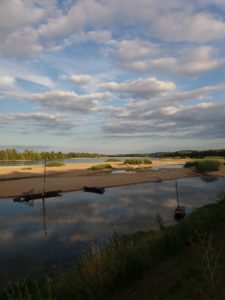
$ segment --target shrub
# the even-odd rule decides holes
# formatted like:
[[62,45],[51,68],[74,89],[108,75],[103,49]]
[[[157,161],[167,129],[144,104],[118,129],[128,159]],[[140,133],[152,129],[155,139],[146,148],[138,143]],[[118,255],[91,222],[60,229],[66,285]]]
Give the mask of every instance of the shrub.
[[197,160],[195,161],[187,162],[184,167],[186,168],[190,167],[194,167],[196,171],[202,173],[206,172],[217,171],[219,168],[221,164],[220,161],[216,160]]
[[190,168],[195,167],[197,161],[189,161],[185,163],[184,168]]
[[92,170],[97,170],[106,169],[110,169],[113,167],[109,164],[97,164],[99,165],[95,165],[90,168]]
[[148,159],[148,158],[145,158],[141,159],[126,159],[124,162],[124,164],[134,165],[147,164],[152,164],[151,160]]

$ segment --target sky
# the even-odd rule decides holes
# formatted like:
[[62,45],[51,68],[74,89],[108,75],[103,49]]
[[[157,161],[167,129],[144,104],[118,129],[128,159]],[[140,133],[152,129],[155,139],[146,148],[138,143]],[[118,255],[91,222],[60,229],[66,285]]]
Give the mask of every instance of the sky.
[[139,153],[193,149],[225,148],[225,0],[169,0],[60,0],[0,0],[0,148],[11,147],[41,150],[112,153]]

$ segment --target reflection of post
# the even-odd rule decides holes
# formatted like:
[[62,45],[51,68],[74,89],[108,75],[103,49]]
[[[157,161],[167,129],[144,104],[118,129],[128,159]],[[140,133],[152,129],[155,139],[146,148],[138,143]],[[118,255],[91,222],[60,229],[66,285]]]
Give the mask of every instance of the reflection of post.
[[178,207],[180,207],[179,203],[178,190],[177,181],[175,181],[176,192],[177,204],[178,202]]
[[45,188],[46,176],[46,157],[45,155],[44,166],[44,174],[43,187],[43,193],[42,191],[44,197],[45,192]]
[[44,235],[47,236],[47,232],[46,219],[46,214],[45,203],[45,199],[43,196],[42,200],[43,208],[43,227]]

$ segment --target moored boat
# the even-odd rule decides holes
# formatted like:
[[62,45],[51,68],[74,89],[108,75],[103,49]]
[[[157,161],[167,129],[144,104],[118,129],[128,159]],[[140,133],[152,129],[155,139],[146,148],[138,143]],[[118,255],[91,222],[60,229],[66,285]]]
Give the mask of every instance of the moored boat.
[[178,220],[180,220],[184,218],[185,216],[185,207],[183,206],[177,206],[174,212],[174,218]]
[[35,200],[45,198],[47,198],[61,196],[62,190],[56,190],[54,191],[49,191],[41,193],[24,194],[16,197],[16,198],[13,199],[14,202],[27,202],[31,200]]
[[176,208],[175,209],[174,214],[174,218],[179,221],[180,220],[184,218],[185,216],[185,208],[184,206],[180,206],[178,194],[177,180],[175,183],[176,191],[177,204],[178,204]]
[[102,194],[105,192],[105,188],[103,187],[96,187],[84,186],[83,189],[83,191],[87,192],[91,192],[95,193]]

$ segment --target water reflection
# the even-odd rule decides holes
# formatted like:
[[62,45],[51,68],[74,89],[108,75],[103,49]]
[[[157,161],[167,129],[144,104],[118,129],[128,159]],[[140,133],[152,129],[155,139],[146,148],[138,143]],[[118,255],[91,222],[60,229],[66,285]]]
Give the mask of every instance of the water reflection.
[[[46,273],[56,273],[55,270],[70,264],[71,259],[76,259],[77,255],[89,250],[86,246],[96,241],[105,242],[115,231],[119,234],[130,233],[140,230],[146,230],[159,227],[155,215],[160,214],[165,225],[173,223],[174,209],[177,205],[174,181],[164,181],[160,183],[141,184],[107,189],[104,195],[90,193],[76,192],[66,193],[61,197],[35,200],[33,207],[14,202],[10,199],[3,199],[0,203],[0,262],[1,266],[0,275],[0,281],[3,287],[10,280],[28,276]],[[201,177],[178,180],[180,204],[185,206],[187,213],[199,206],[215,201],[216,195],[220,190],[224,188],[225,178],[220,178],[215,181],[202,180]]]
[[208,183],[213,182],[218,180],[218,177],[212,177],[206,176],[202,176],[200,177],[203,181]]

